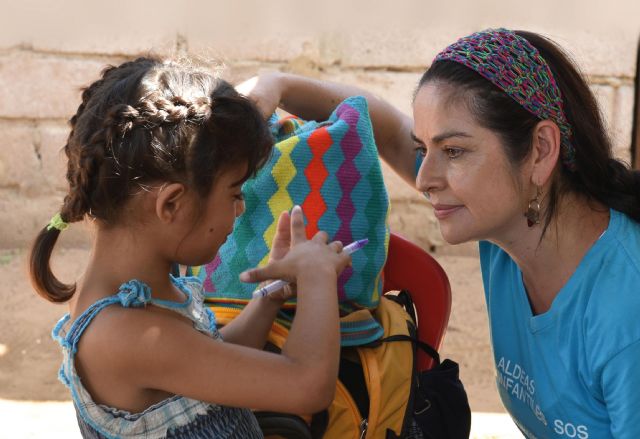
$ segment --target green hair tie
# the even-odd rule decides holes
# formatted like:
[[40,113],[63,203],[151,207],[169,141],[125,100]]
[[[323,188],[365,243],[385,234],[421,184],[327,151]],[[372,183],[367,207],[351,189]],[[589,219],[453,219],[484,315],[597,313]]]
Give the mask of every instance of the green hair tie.
[[58,213],[52,217],[47,227],[47,230],[51,230],[53,228],[58,229],[56,230],[62,231],[67,228],[69,224],[65,222],[62,218],[60,213]]

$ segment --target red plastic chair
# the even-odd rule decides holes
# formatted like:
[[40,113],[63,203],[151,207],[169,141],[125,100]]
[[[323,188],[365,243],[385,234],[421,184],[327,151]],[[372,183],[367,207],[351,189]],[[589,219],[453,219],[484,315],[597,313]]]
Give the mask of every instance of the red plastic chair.
[[[385,292],[391,291],[408,290],[414,303],[418,320],[418,335],[419,339],[430,344],[434,349],[439,350],[447,328],[451,307],[451,290],[448,278],[444,270],[437,261],[421,248],[396,234],[391,233],[387,260],[384,269],[384,283],[383,288]],[[434,360],[419,348],[417,361],[419,371],[428,370],[434,365]]]

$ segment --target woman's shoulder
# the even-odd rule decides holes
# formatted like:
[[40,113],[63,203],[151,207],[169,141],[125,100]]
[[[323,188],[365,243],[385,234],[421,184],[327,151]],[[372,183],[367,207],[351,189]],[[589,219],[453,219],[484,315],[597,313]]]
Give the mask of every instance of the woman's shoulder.
[[602,350],[606,351],[620,349],[625,346],[635,343],[640,340],[640,321],[637,316],[640,305],[640,224],[620,212],[612,211],[611,223],[604,236],[610,234],[595,257],[591,261],[581,282],[583,293],[587,299],[584,311],[584,329],[586,336],[593,340],[602,340]]
[[625,214],[611,209],[611,224],[606,233],[611,233],[610,239],[614,256],[621,262],[627,261],[630,266],[634,267],[637,272],[640,273],[640,223],[631,218]]
[[627,309],[640,309],[640,224],[622,213],[612,210],[610,223],[607,229],[601,237],[593,246],[590,253],[584,258],[581,264],[580,278],[583,288],[590,290],[589,299],[589,308],[594,310],[601,309],[608,310],[602,315],[607,318],[607,313],[624,314]]
[[580,279],[582,287],[591,291],[589,297],[590,307],[603,308],[612,312],[616,307],[620,312],[629,307],[640,306],[640,224],[622,213],[612,210],[610,224],[599,240],[593,246],[590,253],[583,259]]

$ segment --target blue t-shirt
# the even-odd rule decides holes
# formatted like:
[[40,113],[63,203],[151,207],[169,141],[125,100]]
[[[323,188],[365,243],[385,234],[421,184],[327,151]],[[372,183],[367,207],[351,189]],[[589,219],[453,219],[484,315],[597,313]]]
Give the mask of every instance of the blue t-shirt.
[[489,242],[480,242],[480,255],[497,376],[497,385],[503,403],[517,424],[528,437],[547,438],[640,438],[640,225],[621,213],[611,209],[610,224],[605,232],[586,254],[576,270],[554,300],[549,311],[533,316],[523,283],[521,271],[508,254]]

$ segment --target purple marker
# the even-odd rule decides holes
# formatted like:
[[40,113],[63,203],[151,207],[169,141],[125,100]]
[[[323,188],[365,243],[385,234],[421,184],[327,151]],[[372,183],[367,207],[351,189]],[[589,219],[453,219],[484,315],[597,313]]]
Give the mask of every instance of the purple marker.
[[[271,283],[253,292],[253,298],[262,297],[266,296],[272,293],[281,289],[285,286],[289,284],[289,282],[283,280],[279,280]],[[342,253],[349,255],[362,248],[368,243],[368,239],[366,238],[364,239],[358,240],[348,245],[343,248]]]

